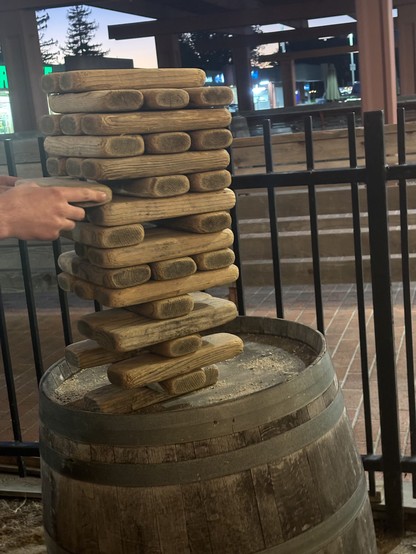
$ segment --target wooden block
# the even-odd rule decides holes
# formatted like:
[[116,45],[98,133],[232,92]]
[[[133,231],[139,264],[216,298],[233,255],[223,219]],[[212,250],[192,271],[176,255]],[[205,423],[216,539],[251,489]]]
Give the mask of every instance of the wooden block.
[[[93,285],[89,282],[73,276],[72,289],[80,298],[85,298],[85,294],[90,295],[93,286],[93,298],[101,304],[110,307],[124,307],[170,297],[176,294],[181,295],[199,290],[203,290],[218,286],[234,283],[238,277],[238,269],[234,264],[229,267],[211,271],[197,272],[192,275],[186,277],[164,281],[149,281],[136,286],[130,286],[126,288],[110,288],[97,285]],[[83,292],[86,287],[87,292]]]
[[233,244],[234,236],[231,230],[225,229],[217,233],[205,234],[201,235],[162,228],[146,229],[144,241],[138,245],[121,248],[98,248],[74,245],[78,255],[86,258],[95,265],[106,268],[118,268],[130,266],[133,259],[138,264],[149,263],[176,257],[181,257],[228,247]]
[[45,135],[50,135],[48,136],[57,135],[61,135],[62,133],[60,123],[62,115],[58,114],[47,114],[49,115],[44,115],[40,118],[39,123],[40,131]]
[[237,310],[235,304],[227,300],[211,297],[200,301],[196,301],[192,312],[183,316],[164,320],[153,320],[124,309],[117,309],[105,310],[83,316],[78,322],[78,328],[80,333],[87,338],[96,340],[99,345],[107,349],[123,352],[146,347],[175,338],[188,335],[190,330],[196,333],[224,324],[237,316]]
[[[212,212],[216,210],[228,210],[235,206],[235,193],[228,188],[223,190],[197,194],[188,193],[174,197],[153,199],[139,198],[114,197],[112,202],[100,207],[90,209],[87,214],[89,221],[98,225],[109,226],[147,222],[187,215]],[[98,185],[107,189],[106,185]]]
[[185,315],[191,312],[194,307],[194,300],[192,296],[188,294],[183,295],[179,295],[168,298],[135,305],[127,306],[127,309],[136,313],[152,319],[169,319]]
[[61,72],[57,73],[52,73],[46,74],[41,77],[41,86],[43,91],[47,93],[50,92],[61,92],[62,90],[60,86],[60,78]]
[[218,366],[214,364],[210,365],[203,368],[202,368],[205,374],[205,387],[211,386],[215,384],[217,382],[219,374]]
[[145,150],[147,154],[164,154],[185,152],[190,149],[191,143],[190,135],[184,132],[176,131],[175,132],[155,133],[144,135]]
[[[147,387],[143,387],[134,389],[125,389],[109,384],[91,391],[84,396],[84,405],[88,410],[102,413],[115,414],[131,413],[147,406],[164,401],[174,396],[166,392],[159,392]],[[212,377],[212,372],[208,372],[208,368],[203,368],[205,375],[205,383],[200,387],[201,389],[215,383],[209,381]]]
[[217,211],[219,212],[201,213],[188,216],[168,219],[160,221],[160,225],[166,227],[196,233],[210,233],[217,232],[230,227],[231,223],[231,217],[228,211]]
[[95,292],[95,286],[87,281],[80,280],[70,274],[65,272],[62,272],[57,275],[58,284],[61,289],[66,292],[73,292],[79,297],[86,300],[94,300]]
[[74,113],[79,112],[83,113],[100,112],[117,112],[134,111],[140,109],[143,104],[143,94],[138,90],[126,90],[103,90],[80,93],[53,94],[49,96],[49,105],[52,111],[59,113]]
[[124,388],[133,388],[154,382],[172,378],[202,367],[232,358],[241,353],[243,349],[243,341],[238,337],[228,333],[217,333],[203,337],[201,348],[194,352],[177,358],[168,358],[150,353],[141,353],[137,356],[111,364],[106,372],[111,383]]
[[182,278],[194,274],[196,271],[196,264],[191,257],[183,257],[170,260],[165,260],[157,262],[152,262],[150,265],[152,279],[159,281]]
[[81,178],[82,176],[82,160],[84,159],[80,158],[71,157],[66,159],[66,170],[68,175],[75,178]]
[[230,104],[234,101],[232,89],[225,86],[216,86],[214,87],[204,86],[202,87],[186,88],[190,98],[189,103],[190,106],[226,106]]
[[214,150],[212,151],[187,152],[174,154],[157,155],[145,154],[145,155],[112,160],[108,159],[101,160],[92,158],[82,159],[81,171],[83,177],[99,181],[108,180],[133,179],[147,177],[176,174],[181,172],[186,173],[205,171],[209,169],[225,169],[229,164],[230,157],[226,150]]
[[69,71],[61,73],[56,80],[56,74],[49,74],[42,77],[41,84],[43,91],[47,93],[54,92],[79,92],[97,90],[138,89],[157,88],[176,88],[199,87],[204,85],[206,76],[203,70],[190,68],[181,68],[141,69],[102,69]]
[[44,147],[48,155],[53,156],[79,157],[84,158],[92,157],[105,158],[115,158],[141,155],[144,151],[144,143],[143,138],[139,135],[129,136],[125,136],[102,137],[75,136],[50,136],[45,138]]
[[94,367],[111,363],[122,360],[137,354],[137,351],[127,352],[122,353],[113,351],[105,350],[94,341],[89,339],[84,340],[73,343],[65,347],[65,358],[68,364],[73,368],[80,370],[87,368]]
[[188,177],[184,175],[168,175],[166,176],[149,177],[145,178],[119,181],[107,181],[104,183],[112,188],[113,192],[119,195],[146,198],[152,198],[169,197],[184,194],[189,191],[190,186]]
[[225,169],[223,170],[208,171],[201,173],[195,173],[188,176],[190,184],[190,190],[193,192],[205,192],[224,189],[230,186],[232,181],[231,173]]
[[228,248],[224,249],[196,254],[192,256],[196,264],[199,271],[208,271],[218,269],[228,266],[234,263],[235,257],[234,251]]
[[191,140],[191,150],[211,150],[227,148],[231,145],[233,138],[232,133],[227,129],[209,129],[207,130],[190,131],[189,133]]
[[60,122],[61,132],[66,135],[80,135],[84,134],[82,128],[82,120],[85,114],[74,113],[76,114],[65,114],[61,116]]
[[[216,108],[208,110],[204,109],[163,111],[163,116],[156,111],[107,114],[87,114],[81,117],[81,128],[84,134],[92,135],[145,134],[159,132],[186,131],[204,129],[215,129],[229,126],[231,122],[231,114],[226,108]],[[64,119],[71,116],[67,115],[62,117],[61,128],[65,134],[81,134],[69,131],[70,126],[64,126]]]
[[[103,205],[111,202],[112,198],[112,192],[111,188],[105,185],[93,182],[88,182],[80,180],[76,180],[69,177],[63,177],[59,178],[55,177],[45,177],[41,178],[36,178],[35,181],[38,186],[45,187],[49,187],[53,186],[60,187],[80,187],[105,192],[107,196],[106,200],[99,202],[86,201],[76,202],[71,202],[71,204],[75,204],[82,207],[87,207]],[[25,185],[29,180],[20,179],[16,181],[15,186]]]
[[142,92],[144,98],[143,109],[154,110],[163,110],[180,109],[186,107],[189,102],[189,94],[184,90],[176,88],[171,89],[162,88],[158,89],[144,89]]
[[149,349],[152,353],[171,358],[182,356],[194,352],[200,348],[202,344],[202,338],[199,334],[194,334],[162,342],[158,344],[150,346]]
[[106,269],[100,268],[77,256],[74,250],[60,254],[58,261],[59,267],[65,272],[73,276],[86,281],[92,284],[112,289],[117,289],[136,286],[146,282],[150,279],[151,273],[150,267],[147,265],[132,266],[127,268],[117,269]]
[[83,259],[88,260],[88,251],[89,247],[88,246],[81,243],[75,242],[74,246],[75,252],[79,257]]
[[62,157],[48,157],[46,161],[46,166],[48,173],[52,176],[64,176],[68,175],[66,169],[66,158]]
[[86,222],[76,222],[75,228],[70,231],[61,231],[61,235],[68,239],[98,248],[116,248],[140,244],[143,241],[145,234],[143,225],[137,224],[124,225],[109,227],[98,226],[92,223]]
[[185,394],[201,388],[205,385],[206,379],[205,372],[201,369],[197,369],[183,375],[164,380],[159,383],[162,388],[170,395],[176,395]]

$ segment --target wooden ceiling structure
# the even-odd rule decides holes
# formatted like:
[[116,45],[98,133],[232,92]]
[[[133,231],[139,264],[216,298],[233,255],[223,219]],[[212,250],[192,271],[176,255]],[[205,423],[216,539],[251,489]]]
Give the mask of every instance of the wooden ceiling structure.
[[[250,109],[251,97],[249,51],[257,42],[288,41],[295,37],[306,39],[321,32],[307,27],[307,19],[349,15],[356,20],[348,29],[338,25],[337,32],[345,33],[349,29],[356,29],[360,59],[360,74],[363,111],[384,109],[387,122],[395,122],[397,104],[395,54],[392,8],[398,8],[399,54],[401,81],[401,94],[416,94],[416,0],[345,0],[338,2],[331,0],[83,0],[1,0],[0,5],[0,40],[8,72],[13,118],[16,132],[36,129],[39,117],[47,111],[46,99],[40,88],[41,62],[35,14],[35,10],[86,4],[90,6],[152,18],[156,21],[109,26],[109,37],[117,40],[150,36],[155,37],[159,67],[181,67],[177,33],[206,30],[231,32],[233,36],[227,45],[232,49],[237,81],[240,109]],[[293,98],[294,62],[290,56],[279,60],[286,83],[286,99]],[[249,28],[253,25],[278,24],[290,25],[295,30],[254,36]]]

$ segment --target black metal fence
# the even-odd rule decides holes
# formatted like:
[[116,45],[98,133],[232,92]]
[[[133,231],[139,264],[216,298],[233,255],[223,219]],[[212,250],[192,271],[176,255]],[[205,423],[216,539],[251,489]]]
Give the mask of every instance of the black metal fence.
[[[278,207],[276,203],[276,190],[282,187],[306,186],[308,192],[314,291],[317,328],[324,333],[324,310],[322,290],[320,244],[316,191],[318,185],[338,185],[348,187],[351,194],[355,260],[356,289],[360,346],[362,386],[367,448],[361,455],[368,475],[370,494],[375,495],[376,489],[374,472],[383,472],[386,516],[391,531],[402,533],[404,524],[402,481],[404,473],[416,474],[416,437],[413,339],[409,241],[408,230],[407,180],[416,178],[416,164],[406,164],[405,113],[400,109],[397,130],[398,164],[386,165],[384,138],[384,122],[382,112],[371,112],[364,115],[365,166],[357,166],[357,146],[354,114],[348,115],[348,132],[349,166],[332,169],[315,169],[314,162],[312,121],[309,117],[305,122],[306,166],[304,170],[288,172],[274,172],[270,121],[266,120],[263,125],[266,174],[234,175],[233,190],[267,189],[273,263],[273,273],[277,317],[285,317],[285,310],[279,249]],[[401,454],[395,348],[390,265],[387,184],[390,180],[398,183],[400,200],[400,227],[406,351],[408,383],[408,407],[410,423],[411,451],[409,457]],[[378,391],[379,397],[382,454],[375,454],[373,445],[366,318],[365,313],[362,240],[359,188],[363,184],[367,187],[368,213]],[[24,456],[38,456],[38,443],[26,443],[22,438],[2,298],[0,293],[0,336],[4,368],[14,440],[10,442],[0,440],[0,456],[17,456],[20,475],[25,475]],[[44,370],[40,349],[35,305],[30,276],[31,271],[25,243],[20,240],[19,245],[31,332],[36,375],[39,379]],[[59,291],[65,344],[71,343],[70,312],[65,294]],[[238,204],[234,211],[233,224],[235,237],[236,264],[241,265],[238,212]],[[244,271],[237,283],[237,298],[240,314],[245,315]],[[9,174],[15,174],[12,143],[5,142]],[[52,244],[56,261],[60,252],[59,240]]]

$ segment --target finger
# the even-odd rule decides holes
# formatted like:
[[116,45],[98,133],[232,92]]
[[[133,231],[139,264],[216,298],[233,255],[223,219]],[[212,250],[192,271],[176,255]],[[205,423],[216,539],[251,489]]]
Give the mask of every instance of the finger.
[[75,229],[76,223],[75,221],[71,219],[68,219],[63,221],[61,225],[60,230],[65,230],[67,231]]
[[68,202],[83,202],[87,201],[96,202],[105,202],[108,198],[107,193],[102,191],[94,190],[88,188],[78,187],[55,187],[60,190],[64,197]]
[[68,205],[65,210],[65,217],[68,219],[76,221],[80,221],[84,220],[86,215],[84,209],[80,207],[74,206],[68,204]]
[[18,179],[17,177],[11,176],[0,176],[0,185],[2,186],[11,187],[15,185],[15,183]]

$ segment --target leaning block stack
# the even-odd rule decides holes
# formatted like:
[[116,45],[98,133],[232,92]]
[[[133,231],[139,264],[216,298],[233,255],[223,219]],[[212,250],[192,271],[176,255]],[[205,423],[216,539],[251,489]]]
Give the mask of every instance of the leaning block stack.
[[229,156],[226,148],[231,144],[230,115],[226,107],[233,99],[229,87],[205,87],[205,73],[197,69],[132,69],[77,71],[43,76],[42,85],[54,113],[42,119],[48,170],[61,184],[110,187],[112,199],[107,204],[87,208],[87,221],[78,223],[73,231],[62,234],[75,241],[75,250],[60,255],[58,283],[65,291],[72,291],[82,298],[93,299],[109,309],[87,315],[79,321],[79,330],[87,339],[66,347],[66,361],[77,370],[107,363],[109,384],[86,393],[84,402],[90,409],[113,413],[129,412],[215,383],[219,374],[216,363],[238,355],[243,349],[241,338],[227,333],[200,334],[234,319],[237,314],[235,304],[200,291],[234,282],[238,275],[232,250],[233,236],[229,211],[235,204],[235,195],[230,189]]

